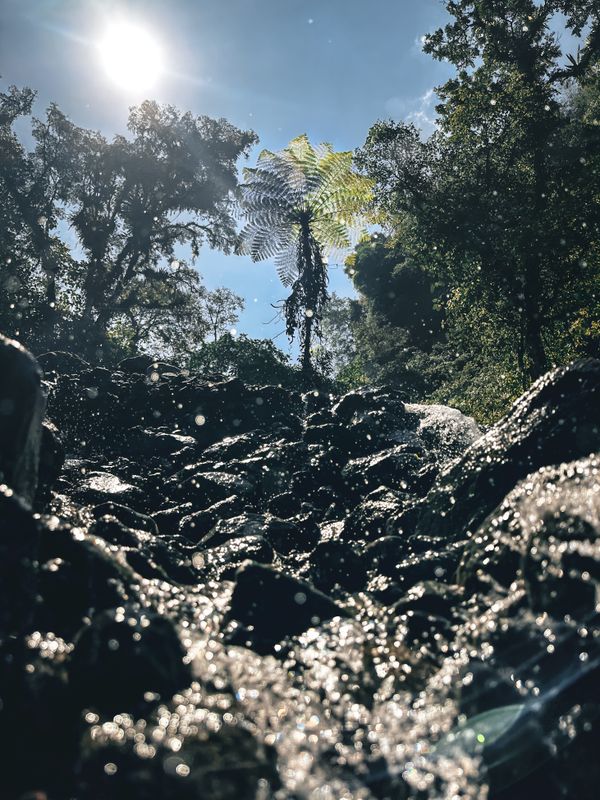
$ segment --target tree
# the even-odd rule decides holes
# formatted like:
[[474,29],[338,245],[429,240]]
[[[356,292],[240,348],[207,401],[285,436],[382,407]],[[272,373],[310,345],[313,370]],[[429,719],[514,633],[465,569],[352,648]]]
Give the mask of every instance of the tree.
[[[582,276],[597,255],[599,171],[590,171],[590,152],[599,152],[598,128],[584,131],[561,99],[570,81],[586,82],[600,52],[600,21],[596,2],[568,0],[521,0],[480,2],[457,0],[445,3],[452,22],[426,38],[425,51],[456,65],[457,75],[439,89],[439,131],[425,142],[413,126],[382,122],[374,126],[358,158],[361,167],[376,181],[381,210],[402,230],[403,244],[412,257],[426,261],[444,283],[462,321],[479,319],[477,314],[464,314],[466,298],[496,321],[497,341],[511,348],[523,386],[542,373],[566,346],[556,344],[557,328],[572,315]],[[576,38],[589,31],[578,55],[563,54],[551,26],[558,14],[564,14],[564,25]]]
[[237,324],[239,317],[239,312],[243,311],[245,307],[245,303],[242,297],[236,294],[231,290],[224,287],[220,287],[215,290],[206,293],[203,300],[203,305],[208,324],[213,337],[214,342],[229,329]]
[[[232,213],[237,189],[237,161],[257,141],[254,133],[239,130],[226,121],[200,117],[148,101],[130,111],[128,137],[118,136],[110,142],[99,133],[76,127],[55,105],[49,108],[44,121],[31,122],[35,148],[28,153],[13,132],[16,119],[29,116],[34,95],[30,90],[13,89],[0,97],[0,139],[4,148],[0,174],[0,196],[8,199],[15,230],[22,229],[27,239],[30,274],[41,273],[46,287],[45,309],[62,310],[66,328],[80,349],[93,357],[101,356],[109,343],[111,324],[140,315],[140,326],[151,311],[166,311],[165,297],[186,290],[184,273],[168,266],[179,261],[176,251],[185,247],[194,258],[203,242],[230,252],[238,240]],[[69,223],[83,257],[75,261],[62,239],[64,228],[57,227],[61,219]]]
[[227,376],[240,378],[244,383],[263,385],[269,384],[280,385],[290,388],[298,388],[300,382],[298,369],[291,365],[289,357],[274,345],[271,340],[253,339],[244,334],[237,337],[225,332],[219,339],[207,343],[193,355],[190,364],[190,370],[203,374],[217,373]]
[[69,158],[62,147],[57,147],[52,138],[51,124],[33,120],[32,129],[35,146],[31,152],[26,151],[14,131],[14,125],[19,119],[30,115],[35,93],[29,89],[10,87],[7,92],[0,93],[0,188],[0,279],[4,290],[0,299],[0,319],[4,331],[32,342],[48,342],[52,340],[57,309],[57,283],[59,275],[72,269],[74,262],[68,249],[56,232],[57,224],[65,215],[59,200],[68,189],[69,173]]
[[443,337],[442,330],[443,314],[441,309],[443,289],[435,283],[432,275],[416,260],[407,256],[397,238],[389,237],[377,232],[360,243],[346,263],[346,271],[363,299],[365,307],[394,327],[406,329],[409,344],[426,352]]
[[360,315],[360,309],[356,300],[345,297],[341,297],[333,293],[325,307],[321,323],[320,342],[322,349],[329,354],[333,373],[336,378],[344,370],[356,359],[357,355],[355,336],[355,324]]
[[247,220],[243,235],[246,250],[256,262],[273,256],[283,284],[291,289],[284,305],[287,332],[291,339],[298,330],[301,336],[301,361],[304,374],[308,377],[312,371],[311,350],[313,328],[319,326],[327,298],[327,252],[347,249],[351,243],[351,231],[360,226],[361,214],[370,193],[370,181],[354,172],[351,152],[334,152],[331,145],[323,144],[314,149],[305,134],[295,139],[282,151],[275,153],[265,150],[260,154],[256,168],[246,168],[242,190],[243,212]]

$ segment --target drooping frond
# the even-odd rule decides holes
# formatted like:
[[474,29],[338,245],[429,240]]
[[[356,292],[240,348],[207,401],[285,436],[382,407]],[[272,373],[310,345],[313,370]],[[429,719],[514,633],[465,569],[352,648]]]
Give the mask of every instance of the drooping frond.
[[292,235],[288,245],[281,249],[275,257],[275,264],[279,278],[284,286],[289,287],[298,279],[299,247],[299,240],[298,235]]

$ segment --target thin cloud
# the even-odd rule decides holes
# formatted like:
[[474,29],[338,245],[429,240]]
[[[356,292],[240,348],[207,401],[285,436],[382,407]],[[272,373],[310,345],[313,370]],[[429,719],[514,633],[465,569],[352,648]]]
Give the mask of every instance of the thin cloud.
[[436,129],[435,107],[436,97],[435,90],[430,87],[421,97],[414,99],[408,99],[400,97],[391,97],[385,103],[385,107],[386,111],[393,119],[400,120],[415,124],[423,133],[426,136],[430,135]]

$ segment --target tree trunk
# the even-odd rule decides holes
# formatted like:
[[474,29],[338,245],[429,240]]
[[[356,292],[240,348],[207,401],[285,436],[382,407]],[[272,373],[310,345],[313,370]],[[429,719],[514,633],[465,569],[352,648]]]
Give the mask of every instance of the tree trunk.
[[303,339],[302,358],[301,362],[302,364],[302,370],[305,376],[308,376],[312,374],[311,354],[311,343],[312,335],[313,317],[308,317],[307,315],[304,325]]

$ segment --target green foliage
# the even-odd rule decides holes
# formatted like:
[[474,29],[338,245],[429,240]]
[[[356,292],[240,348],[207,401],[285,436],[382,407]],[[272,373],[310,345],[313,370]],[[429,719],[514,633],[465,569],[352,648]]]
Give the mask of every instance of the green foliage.
[[[487,419],[496,416],[519,391],[548,367],[595,348],[594,320],[598,319],[598,250],[600,226],[600,132],[597,119],[598,59],[600,52],[600,11],[586,0],[571,2],[522,0],[479,2],[460,0],[445,3],[452,22],[426,38],[425,51],[456,66],[456,75],[439,89],[439,130],[425,141],[414,126],[387,121],[375,124],[356,162],[375,182],[375,204],[381,220],[392,232],[411,270],[427,270],[433,290],[435,312],[443,312],[448,343],[441,358],[437,394]],[[390,302],[399,262],[378,258],[354,280],[384,324],[397,325],[402,319],[410,332],[420,328],[402,302]],[[552,29],[559,12],[567,29],[577,37],[586,29],[587,37],[576,55],[564,54]],[[387,351],[383,340],[374,356],[381,361]]]
[[297,367],[291,365],[289,357],[284,353],[270,340],[253,339],[245,335],[236,336],[226,333],[215,341],[207,343],[190,358],[190,371],[204,374],[215,373],[230,377],[237,377],[246,383],[264,385],[270,384],[279,385],[289,388],[300,388],[301,376]]

